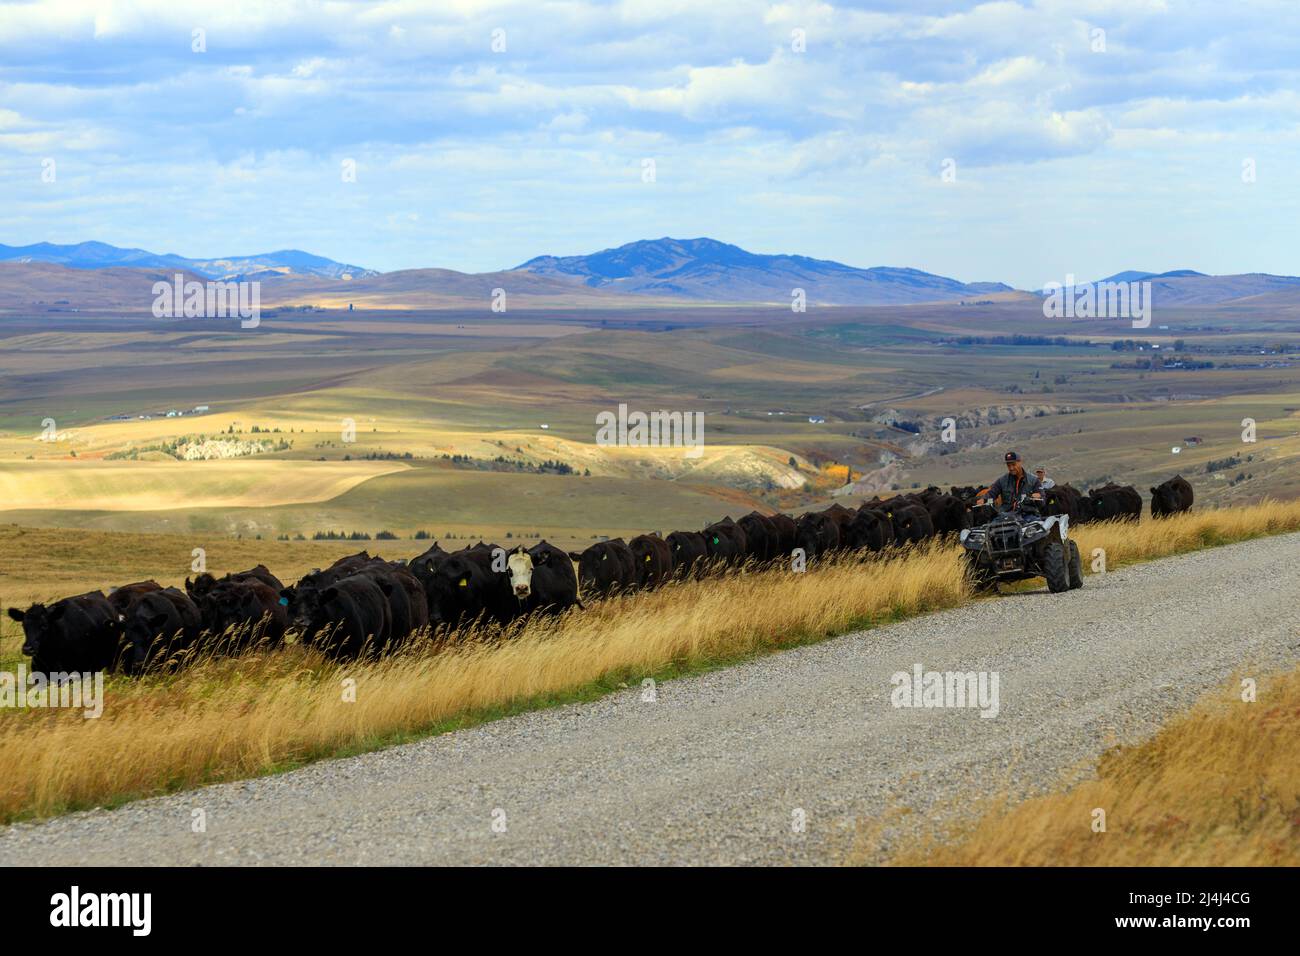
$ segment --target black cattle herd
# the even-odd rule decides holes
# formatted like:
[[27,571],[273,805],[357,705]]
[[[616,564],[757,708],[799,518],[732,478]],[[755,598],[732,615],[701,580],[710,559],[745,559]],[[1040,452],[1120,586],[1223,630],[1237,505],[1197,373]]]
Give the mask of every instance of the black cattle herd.
[[[23,651],[40,673],[118,671],[133,674],[177,667],[200,650],[230,654],[253,646],[301,640],[340,660],[390,652],[416,632],[476,624],[506,625],[534,614],[555,614],[588,601],[631,591],[654,589],[668,582],[801,556],[807,562],[839,553],[892,553],[935,537],[956,535],[993,517],[993,505],[982,503],[988,490],[954,486],[947,494],[934,488],[868,501],[853,509],[839,504],[798,516],[751,513],[733,521],[729,516],[702,529],[600,541],[580,553],[564,551],[547,542],[507,549],[481,543],[450,553],[436,545],[409,561],[387,561],[364,551],[307,574],[288,587],[263,565],[219,578],[203,572],[182,590],[147,581],[114,588],[108,595],[95,591],[7,613],[24,628]],[[1140,519],[1144,502],[1135,487],[1108,484],[1084,494],[1065,484],[1045,491],[1044,513],[1068,515],[1073,523]],[[1151,512],[1156,518],[1190,509],[1193,489],[1180,475],[1152,489]]]

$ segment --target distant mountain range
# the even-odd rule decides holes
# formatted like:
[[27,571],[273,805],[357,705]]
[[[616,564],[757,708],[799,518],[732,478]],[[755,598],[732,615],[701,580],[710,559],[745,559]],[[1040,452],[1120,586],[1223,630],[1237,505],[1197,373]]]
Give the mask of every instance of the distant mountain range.
[[1300,277],[1254,273],[1235,275],[1214,276],[1191,270],[1177,270],[1161,273],[1154,273],[1130,270],[1110,276],[1097,282],[1150,282],[1152,300],[1157,307],[1215,305],[1237,300],[1248,300],[1258,296],[1272,296],[1280,293],[1282,300],[1293,299],[1300,291]]
[[235,256],[212,259],[193,259],[173,254],[158,254],[139,249],[124,249],[100,242],[91,241],[70,245],[43,243],[17,247],[0,244],[0,262],[49,263],[80,269],[99,269],[119,267],[187,270],[210,279],[245,278],[268,278],[278,275],[309,275],[333,279],[356,278],[378,275],[375,271],[345,264],[297,250],[286,250],[249,256]]
[[884,305],[942,301],[1015,291],[1011,286],[995,282],[966,283],[914,269],[882,267],[863,269],[832,261],[799,256],[758,254],[709,238],[681,240],[667,238],[637,241],[586,256],[540,256],[517,266],[515,270],[579,281],[589,287],[626,293],[725,302],[791,302],[792,290],[802,288],[809,304],[844,305]]
[[[89,242],[69,246],[46,243],[17,247],[0,244],[0,308],[130,306],[157,280],[181,271],[201,279],[261,279],[264,304],[413,309],[472,308],[501,288],[523,307],[595,307],[684,305],[692,302],[789,305],[794,289],[803,289],[808,305],[877,306],[1033,297],[1000,282],[966,282],[909,268],[861,268],[805,256],[757,254],[710,238],[680,239],[640,240],[588,255],[534,257],[510,270],[473,274],[433,268],[382,273],[294,250],[214,259],[195,259]],[[1190,269],[1158,273],[1128,270],[1097,281],[1123,282],[1150,281],[1156,306],[1203,306],[1240,302],[1253,306],[1300,306],[1300,277],[1254,274],[1211,276]]]

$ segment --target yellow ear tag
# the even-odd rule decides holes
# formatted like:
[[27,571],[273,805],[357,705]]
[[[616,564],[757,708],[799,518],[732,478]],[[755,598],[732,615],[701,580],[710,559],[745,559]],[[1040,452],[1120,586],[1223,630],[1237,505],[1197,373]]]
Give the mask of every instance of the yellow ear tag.
[[459,587],[467,587],[467,578],[462,578],[459,582]]

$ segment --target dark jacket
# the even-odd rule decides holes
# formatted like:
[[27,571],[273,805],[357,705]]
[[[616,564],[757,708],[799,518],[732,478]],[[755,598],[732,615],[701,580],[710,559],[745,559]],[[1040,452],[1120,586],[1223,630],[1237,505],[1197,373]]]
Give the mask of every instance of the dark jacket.
[[1040,490],[1040,483],[1035,475],[1027,471],[1019,478],[1008,471],[990,485],[990,491],[989,500],[994,501],[1000,498],[1002,502],[997,506],[1000,512],[1010,511],[1022,494],[1031,494]]

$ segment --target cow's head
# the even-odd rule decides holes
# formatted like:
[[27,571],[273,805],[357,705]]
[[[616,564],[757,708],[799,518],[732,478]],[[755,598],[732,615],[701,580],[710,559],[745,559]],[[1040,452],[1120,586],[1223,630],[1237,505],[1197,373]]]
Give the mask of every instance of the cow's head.
[[306,622],[319,600],[318,589],[308,575],[300,580],[298,584],[281,589],[277,597],[278,603],[285,608],[287,617],[292,628],[299,629],[306,626]]
[[795,546],[803,550],[806,555],[817,555],[821,549],[820,527],[826,516],[808,513],[803,515],[798,519],[796,527]]
[[300,581],[291,600],[289,627],[307,637],[314,636],[311,632],[317,631],[330,621],[330,605],[338,598],[339,592],[332,584],[322,587],[306,586]]
[[31,606],[25,612],[12,606],[8,610],[9,617],[22,625],[24,634],[22,653],[33,658],[39,653],[43,644],[48,645],[52,632],[63,615],[66,607],[60,603],[50,607],[39,603]]
[[870,511],[860,511],[853,518],[848,527],[848,532],[851,540],[856,547],[867,546],[877,548],[884,544],[884,526],[879,515]]
[[922,529],[918,521],[917,515],[908,508],[890,512],[890,516],[895,532],[897,542],[901,544],[918,541],[922,533]]
[[119,615],[119,621],[122,626],[126,648],[124,666],[128,673],[136,673],[147,665],[152,648],[159,640],[172,638],[174,633],[166,633],[173,620],[172,616],[151,603],[146,601],[137,606],[131,616]]
[[202,595],[198,603],[204,623],[210,630],[219,633],[234,625],[255,622],[261,618],[261,609],[250,589],[235,582],[221,582]]
[[186,577],[185,584],[186,590],[193,600],[197,600],[211,591],[218,584],[217,580],[212,574],[205,572],[200,574],[192,581]]
[[534,565],[531,555],[521,546],[507,558],[507,571],[509,578],[511,590],[516,598],[522,600],[528,598],[531,594],[531,582]]
[[469,595],[481,592],[481,570],[478,565],[460,553],[452,553],[438,567],[433,579],[432,597],[438,606],[449,608],[474,603]]
[[591,546],[576,556],[571,552],[570,557],[577,562],[579,579],[586,585],[591,584],[606,586],[618,579],[620,569],[616,561],[611,560],[612,549],[609,542],[600,542]]

